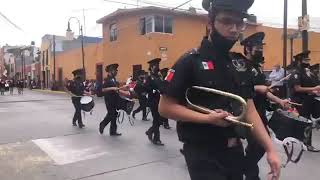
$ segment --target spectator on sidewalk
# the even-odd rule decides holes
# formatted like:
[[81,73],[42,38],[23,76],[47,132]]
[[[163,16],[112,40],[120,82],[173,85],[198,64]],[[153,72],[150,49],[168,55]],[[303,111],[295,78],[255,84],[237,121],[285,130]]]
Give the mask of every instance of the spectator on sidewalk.
[[285,93],[285,89],[283,83],[284,82],[279,82],[280,80],[284,78],[284,69],[279,66],[281,65],[277,64],[276,64],[273,69],[270,75],[269,76],[270,82],[271,80],[271,84],[273,87],[274,93],[277,97],[284,98]]
[[5,82],[2,80],[0,80],[0,89],[1,95],[4,95],[5,89]]

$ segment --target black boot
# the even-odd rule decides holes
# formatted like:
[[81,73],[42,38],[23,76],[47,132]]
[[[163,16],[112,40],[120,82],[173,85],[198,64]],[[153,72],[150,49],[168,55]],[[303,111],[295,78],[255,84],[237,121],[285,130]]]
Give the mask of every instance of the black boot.
[[149,141],[153,142],[151,141],[153,141],[152,134],[151,132],[147,131],[145,133],[148,137]]
[[152,140],[153,144],[160,146],[164,146],[164,144],[160,141],[162,140],[153,140],[153,142]]
[[83,124],[79,124],[79,128],[81,129],[85,127],[85,125]]
[[104,126],[103,128],[100,124],[99,127],[99,133],[102,135],[104,131]]
[[119,133],[115,132],[116,133],[110,133],[110,136],[121,136],[123,134]]

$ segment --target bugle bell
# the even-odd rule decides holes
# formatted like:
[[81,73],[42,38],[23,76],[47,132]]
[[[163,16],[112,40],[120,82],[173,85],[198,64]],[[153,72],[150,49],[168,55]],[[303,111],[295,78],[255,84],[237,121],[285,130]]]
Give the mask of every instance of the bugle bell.
[[197,86],[192,86],[192,88],[187,89],[186,93],[185,94],[185,98],[189,106],[190,107],[195,110],[202,113],[209,114],[214,110],[212,110],[208,109],[208,108],[193,104],[189,99],[188,97],[188,93],[190,89],[196,89],[210,93],[217,94],[223,96],[230,97],[228,98],[234,99],[241,103],[243,109],[242,110],[241,114],[238,116],[229,116],[225,118],[225,120],[235,124],[247,127],[252,129],[253,128],[253,124],[241,121],[244,117],[246,113],[247,109],[247,104],[245,100],[241,97],[237,95],[230,93],[214,89],[210,88],[203,87]]

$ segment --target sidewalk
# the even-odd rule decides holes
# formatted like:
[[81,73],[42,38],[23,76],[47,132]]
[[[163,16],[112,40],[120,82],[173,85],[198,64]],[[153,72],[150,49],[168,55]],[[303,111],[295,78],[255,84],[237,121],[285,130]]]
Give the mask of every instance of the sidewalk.
[[58,94],[68,94],[66,92],[62,91],[53,91],[49,89],[32,89],[32,91],[39,92],[49,93]]

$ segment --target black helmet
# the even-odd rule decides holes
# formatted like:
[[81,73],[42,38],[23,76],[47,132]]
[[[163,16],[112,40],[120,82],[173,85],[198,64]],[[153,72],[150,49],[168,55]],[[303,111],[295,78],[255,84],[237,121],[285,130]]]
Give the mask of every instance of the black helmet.
[[243,17],[248,17],[249,15],[247,12],[248,10],[252,5],[254,1],[255,0],[203,0],[202,4],[203,8],[209,12],[216,9],[221,10],[229,10],[241,13],[245,16]]

